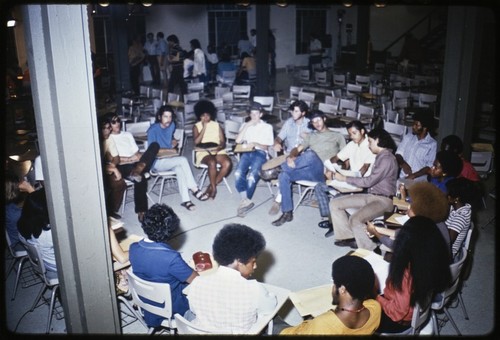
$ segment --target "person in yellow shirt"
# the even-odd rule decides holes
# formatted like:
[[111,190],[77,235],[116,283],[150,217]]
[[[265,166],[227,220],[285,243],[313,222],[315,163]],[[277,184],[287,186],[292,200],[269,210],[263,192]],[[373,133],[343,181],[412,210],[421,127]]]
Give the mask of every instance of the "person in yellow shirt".
[[333,282],[332,293],[332,304],[337,306],[336,307],[312,319],[304,321],[299,325],[282,329],[280,335],[372,335],[379,326],[381,315],[381,308],[379,303],[372,298],[375,296],[375,275],[372,267],[366,260],[358,256],[345,255],[332,263],[332,278]]

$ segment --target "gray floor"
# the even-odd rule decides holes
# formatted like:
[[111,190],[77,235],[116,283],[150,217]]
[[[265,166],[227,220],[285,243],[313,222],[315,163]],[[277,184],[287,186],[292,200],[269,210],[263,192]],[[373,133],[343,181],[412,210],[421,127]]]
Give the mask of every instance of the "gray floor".
[[[210,251],[213,238],[223,225],[231,222],[242,223],[262,232],[267,242],[266,250],[258,260],[258,267],[254,276],[257,280],[288,288],[293,291],[329,283],[331,262],[351,249],[334,246],[334,237],[325,238],[323,229],[318,228],[319,214],[317,209],[309,206],[300,206],[294,215],[294,220],[279,227],[272,226],[271,222],[278,217],[267,215],[273,198],[266,184],[261,181],[254,197],[255,206],[244,219],[236,216],[239,198],[234,188],[234,178],[232,174],[227,178],[233,192],[231,195],[223,184],[219,185],[216,200],[201,202],[192,197],[197,211],[191,212],[180,206],[180,197],[175,188],[167,188],[170,194],[163,196],[162,203],[172,206],[182,221],[181,228],[170,243],[183,254],[184,260],[189,260],[192,254],[198,251]],[[475,236],[473,242],[474,253],[471,273],[463,288],[463,296],[469,316],[469,320],[465,320],[460,307],[451,309],[451,314],[463,335],[477,336],[490,334],[494,330],[495,300],[495,213],[496,201],[488,195],[486,201],[487,208],[479,212]],[[19,287],[15,301],[11,300],[15,275],[11,274],[5,280],[6,327],[9,332],[24,333],[45,333],[48,307],[44,304],[28,312],[41,285],[25,288]],[[128,202],[122,218],[127,234],[144,235],[133,209],[133,202]],[[299,323],[302,319],[291,303],[287,302],[279,314],[289,323],[293,325]],[[146,330],[136,321],[122,328],[124,334],[145,334]],[[64,319],[53,318],[50,333],[66,334]],[[441,335],[457,335],[450,323],[446,322],[441,330]],[[495,175],[493,174],[484,182],[488,190],[495,188]],[[190,158],[193,139],[188,139],[184,154]],[[159,197],[154,193],[150,196],[156,201]],[[198,169],[193,169],[195,176],[200,173]]]

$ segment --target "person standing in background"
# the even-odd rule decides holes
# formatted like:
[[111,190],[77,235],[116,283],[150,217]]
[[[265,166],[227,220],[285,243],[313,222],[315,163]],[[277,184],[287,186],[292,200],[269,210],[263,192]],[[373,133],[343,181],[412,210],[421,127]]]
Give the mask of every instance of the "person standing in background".
[[147,35],[147,39],[144,45],[144,49],[147,54],[147,58],[151,72],[152,80],[152,86],[160,86],[160,69],[158,61],[157,50],[157,42],[154,37],[154,34],[150,32]]
[[322,60],[322,54],[323,50],[322,48],[322,44],[318,37],[316,33],[311,33],[310,36],[309,54],[310,52],[309,60],[309,68],[310,74],[312,74],[314,65],[319,64],[321,64]]
[[269,72],[271,77],[274,77],[276,74],[276,64],[275,60],[276,56],[276,39],[271,29],[269,29],[268,34],[269,34],[268,41],[269,61]]
[[206,76],[207,72],[205,62],[205,55],[202,49],[201,50],[201,45],[198,39],[193,39],[190,41],[191,49],[194,54],[193,59],[194,65],[192,74],[193,78],[198,78],[200,82],[206,82],[207,77]]
[[181,48],[179,44],[179,40],[177,36],[172,34],[167,37],[167,41],[169,48],[168,61],[171,67],[171,72],[168,84],[168,92],[173,93],[177,85],[178,87],[179,85],[181,94],[183,95],[187,93],[187,84],[185,83],[183,75],[184,71],[184,60],[186,55],[185,51]]
[[[160,82],[162,87],[166,85],[168,77],[168,62],[167,58],[169,50],[167,42],[164,38],[164,34],[161,31],[156,34],[157,42],[157,54],[160,72]],[[162,77],[164,81],[161,81]]]
[[140,92],[140,76],[142,68],[142,64],[146,57],[141,40],[141,38],[139,35],[134,38],[128,50],[128,57],[130,68],[130,77],[132,89],[137,96]]
[[257,46],[257,35],[256,37],[257,32],[256,29],[251,29],[250,32],[250,37],[249,39],[253,47],[253,50],[255,50]]

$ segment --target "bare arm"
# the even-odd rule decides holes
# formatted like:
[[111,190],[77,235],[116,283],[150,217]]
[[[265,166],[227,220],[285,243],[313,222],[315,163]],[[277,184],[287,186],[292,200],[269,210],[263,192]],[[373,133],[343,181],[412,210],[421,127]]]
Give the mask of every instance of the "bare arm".
[[127,262],[128,260],[129,262],[129,254],[122,249],[117,239],[114,231],[110,228],[109,229],[110,241],[112,254],[115,259],[122,264]]

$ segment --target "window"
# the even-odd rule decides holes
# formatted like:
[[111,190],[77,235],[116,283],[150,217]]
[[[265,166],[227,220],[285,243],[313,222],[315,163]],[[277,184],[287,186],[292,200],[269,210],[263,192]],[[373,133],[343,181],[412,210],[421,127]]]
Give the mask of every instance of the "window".
[[297,5],[296,16],[296,54],[307,54],[308,52],[311,33],[316,33],[323,42],[323,38],[326,34],[326,24],[328,8],[326,7],[319,7],[317,6],[313,8],[305,6],[301,6]]
[[209,6],[208,19],[208,24],[209,42],[216,45],[219,57],[224,49],[232,55],[238,55],[237,45],[240,38],[241,34],[247,32],[247,8],[234,5],[212,6]]

